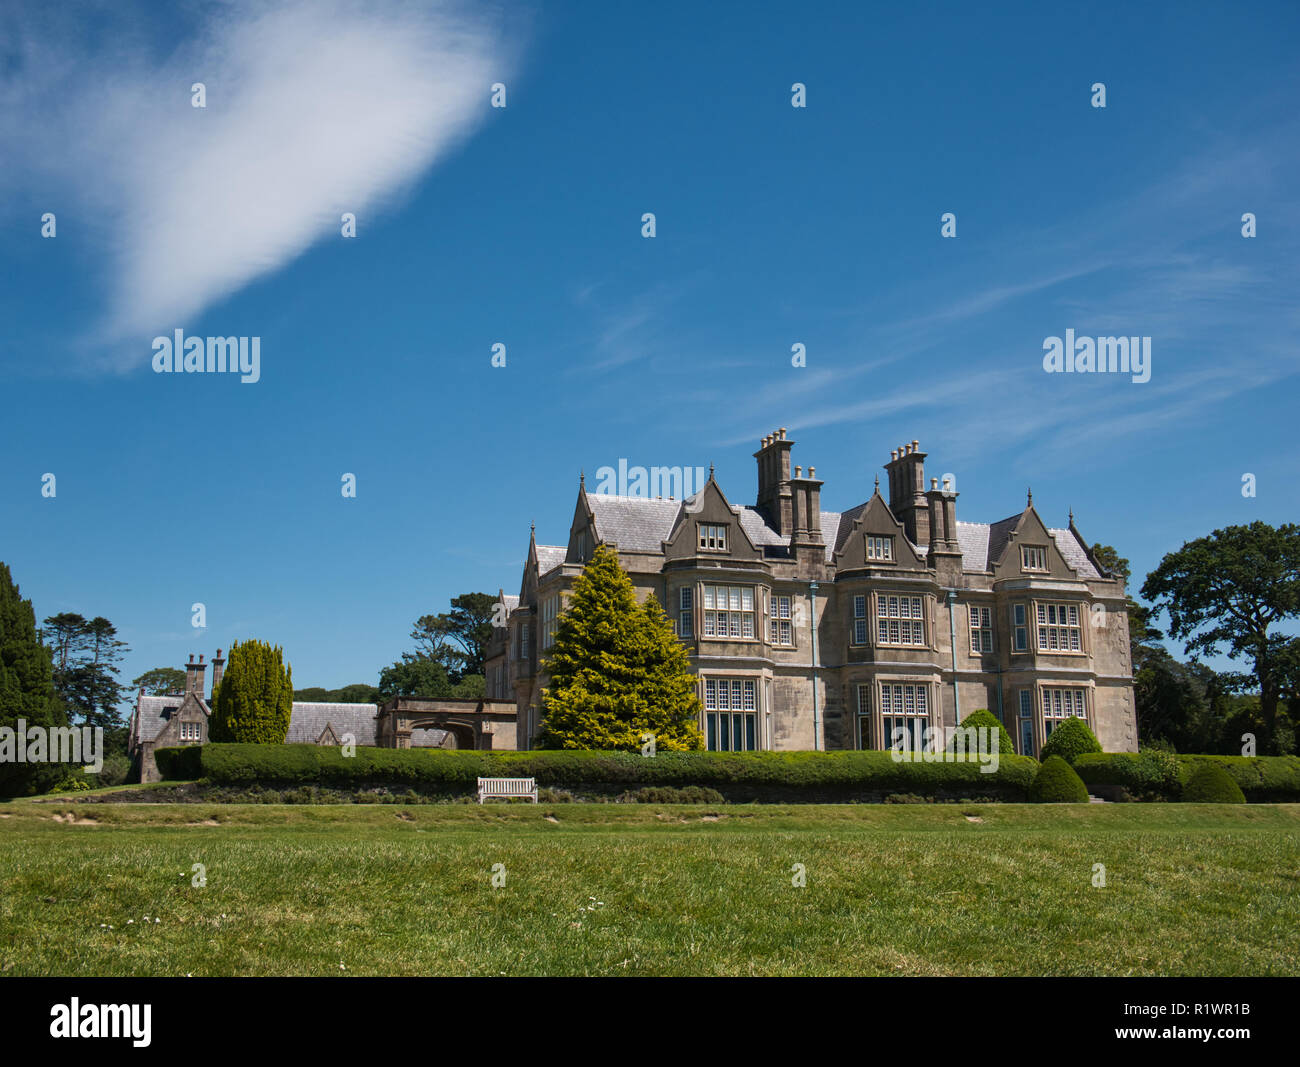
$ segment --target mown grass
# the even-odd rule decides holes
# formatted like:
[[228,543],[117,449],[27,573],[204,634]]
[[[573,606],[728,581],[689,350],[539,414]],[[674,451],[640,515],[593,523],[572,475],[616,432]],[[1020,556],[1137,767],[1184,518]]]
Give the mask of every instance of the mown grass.
[[[639,805],[337,806],[84,804],[61,799],[0,805],[0,973],[32,975],[601,975],[978,974],[1235,975],[1300,973],[1300,805],[1133,805],[683,806]],[[192,887],[194,863],[206,865],[207,887]],[[1106,888],[1093,887],[1095,864],[1106,865]],[[492,885],[493,864],[505,864],[505,886]],[[806,869],[806,887],[792,886],[795,863]]]

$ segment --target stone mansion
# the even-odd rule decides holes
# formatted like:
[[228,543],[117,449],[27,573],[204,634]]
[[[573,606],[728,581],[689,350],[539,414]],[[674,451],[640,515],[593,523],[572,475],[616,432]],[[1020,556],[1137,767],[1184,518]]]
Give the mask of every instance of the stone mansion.
[[792,442],[783,427],[760,442],[756,503],[733,506],[713,477],[688,501],[589,493],[582,479],[566,545],[540,545],[531,537],[518,596],[501,594],[507,625],[496,630],[486,661],[487,702],[512,702],[517,714],[516,747],[529,748],[544,712],[539,662],[552,642],[568,591],[598,544],[614,546],[641,599],[653,594],[667,610],[698,678],[702,732],[712,750],[884,749],[900,729],[916,740],[983,707],[999,715],[1022,754],[1036,754],[1055,725],[1071,715],[1085,718],[1106,751],[1137,751],[1137,731],[1123,578],[1104,571],[1070,517],[1067,529],[1048,528],[1029,500],[1023,511],[990,524],[957,520],[957,492],[924,477],[924,454],[915,440],[894,450],[886,465],[888,500],[877,485],[870,499],[843,512],[821,511],[821,480],[791,463]]

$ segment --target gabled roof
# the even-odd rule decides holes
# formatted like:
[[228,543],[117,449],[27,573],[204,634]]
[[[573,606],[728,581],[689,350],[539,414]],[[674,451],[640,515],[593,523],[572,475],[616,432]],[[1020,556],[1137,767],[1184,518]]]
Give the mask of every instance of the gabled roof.
[[742,506],[738,508],[740,525],[753,544],[758,548],[765,546],[787,546],[790,539],[781,537],[776,531],[769,526],[761,514],[754,507]]
[[[958,537],[963,556],[963,570],[981,572],[990,570],[1001,557],[1010,538],[1022,516],[1016,515],[991,524],[957,521]],[[1048,528],[1048,531],[1066,563],[1082,578],[1095,579],[1102,577],[1089,558],[1085,548],[1072,531]]]
[[544,576],[556,567],[563,563],[567,554],[567,546],[535,545],[538,563],[538,577]]
[[1052,536],[1066,563],[1083,578],[1102,578],[1101,574],[1093,564],[1087,553],[1086,548],[1072,530],[1053,529],[1049,528],[1048,532]]
[[376,742],[376,721],[378,705],[324,702],[293,702],[289,729],[284,743],[316,743],[329,725],[340,741],[347,732],[355,736],[357,746],[374,746]]
[[598,540],[615,543],[620,551],[641,552],[660,552],[671,533],[677,516],[683,505],[681,501],[587,493],[586,499],[593,516]]
[[[178,712],[186,699],[187,694],[172,694],[161,696],[143,696],[138,698],[139,710],[132,715],[132,734],[138,742],[150,742],[156,740],[176,712]],[[203,713],[210,715],[211,711],[202,697],[194,696]]]
[[822,532],[828,548],[827,557],[828,561],[841,549],[851,533],[854,524],[866,509],[870,500],[840,513],[821,512]]

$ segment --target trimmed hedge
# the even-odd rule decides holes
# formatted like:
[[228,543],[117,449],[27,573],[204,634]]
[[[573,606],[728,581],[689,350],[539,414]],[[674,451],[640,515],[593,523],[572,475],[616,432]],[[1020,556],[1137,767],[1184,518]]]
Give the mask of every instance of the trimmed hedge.
[[1183,801],[1190,803],[1246,803],[1243,792],[1227,771],[1221,766],[1212,762],[1204,762],[1195,766],[1191,771],[1183,791]]
[[1063,757],[1054,755],[1047,758],[1040,768],[1030,790],[1029,799],[1037,803],[1087,803],[1089,799],[1087,787],[1070,765]]
[[417,749],[357,748],[354,757],[344,757],[339,748],[310,745],[210,744],[158,751],[155,757],[166,778],[202,778],[217,784],[260,783],[266,785],[316,784],[333,787],[407,786],[426,793],[473,794],[478,776],[533,777],[539,786],[600,793],[620,793],[640,787],[712,787],[729,801],[882,799],[889,793],[1024,800],[1038,770],[1035,759],[1001,754],[996,772],[985,773],[976,759],[959,762],[896,761],[892,753],[877,751],[817,752],[662,752],[648,758],[637,753],[572,751],[493,752]]
[[1205,755],[1179,755],[1149,750],[1137,753],[1108,753],[1079,756],[1074,763],[1075,770],[1088,786],[1121,786],[1134,796],[1175,801],[1180,799],[1191,772],[1206,761],[1219,765],[1233,778],[1248,802],[1300,802],[1300,756],[1252,757]]

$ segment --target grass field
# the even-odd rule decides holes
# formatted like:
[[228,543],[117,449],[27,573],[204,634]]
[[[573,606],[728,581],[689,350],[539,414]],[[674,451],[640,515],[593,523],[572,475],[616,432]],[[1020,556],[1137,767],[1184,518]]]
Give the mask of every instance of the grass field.
[[[11,975],[1076,975],[1300,975],[1300,805],[900,805],[675,807],[647,805],[331,806],[86,804],[70,800],[0,804],[0,973]],[[205,864],[207,887],[192,887],[195,863]],[[805,865],[806,887],[792,886],[794,864]],[[1094,864],[1105,864],[1106,887],[1094,887]],[[505,885],[493,887],[493,864],[505,864]]]

